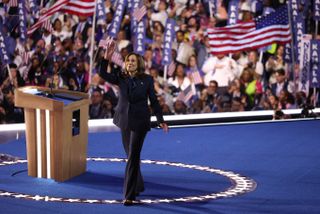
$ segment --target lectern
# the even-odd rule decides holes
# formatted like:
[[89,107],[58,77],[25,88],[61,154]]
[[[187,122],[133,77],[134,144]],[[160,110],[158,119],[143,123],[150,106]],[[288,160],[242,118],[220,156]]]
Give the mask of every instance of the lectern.
[[28,175],[34,177],[54,179],[55,181],[62,182],[85,172],[86,170],[87,145],[88,139],[88,114],[89,102],[88,95],[84,93],[58,89],[52,90],[42,87],[29,86],[16,89],[15,94],[15,105],[24,108],[25,115],[26,133],[27,156],[28,164]]

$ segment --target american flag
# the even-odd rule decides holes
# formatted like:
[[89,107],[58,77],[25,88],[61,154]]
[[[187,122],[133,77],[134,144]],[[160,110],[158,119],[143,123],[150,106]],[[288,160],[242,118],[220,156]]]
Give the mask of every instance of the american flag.
[[10,7],[18,7],[18,0],[9,0],[8,5]]
[[123,60],[122,55],[118,52],[114,52],[114,54],[112,56],[111,61],[117,65],[121,67],[123,66]]
[[51,33],[54,31],[54,30],[51,23],[49,19],[47,20],[42,24],[42,28],[43,28]]
[[[115,51],[111,57],[111,61],[117,65],[121,67],[122,67],[123,63],[123,59],[121,54],[119,52]],[[100,41],[98,46],[101,47],[106,50],[110,48],[110,45],[114,42],[112,37],[108,37],[105,39],[100,40]]]
[[199,84],[203,83],[202,78],[199,71],[197,70],[191,72],[191,76],[193,79],[194,84]]
[[84,16],[91,16],[94,14],[95,4],[95,0],[69,0],[69,1],[62,9],[62,11],[73,15]]
[[174,61],[173,61],[169,64],[168,69],[168,74],[170,77],[173,76],[174,72],[176,68],[176,65]]
[[194,92],[192,88],[192,85],[190,85],[187,87],[178,94],[177,99],[178,100],[180,100],[184,102],[184,103],[188,103],[188,102],[192,97],[194,94]]
[[25,66],[26,65],[28,64],[30,59],[30,55],[28,51],[24,50],[22,50],[21,52],[20,50],[20,55],[22,58],[22,62]]
[[105,49],[109,48],[112,43],[114,42],[112,37],[108,37],[105,39],[101,39],[98,46],[104,48]]
[[286,5],[279,8],[274,12],[262,17],[257,18],[255,22],[239,23],[235,25],[217,28],[208,29],[208,36],[212,54],[224,54],[260,48],[266,46],[270,45],[276,42],[284,44],[285,43],[290,42],[291,38],[290,26],[289,26],[287,5]]
[[53,15],[59,11],[64,11],[64,12],[76,15],[89,16],[94,14],[95,2],[95,0],[58,0],[55,4],[50,7],[47,11],[40,16],[38,21],[28,30],[28,34],[31,34],[40,27],[41,27],[43,23],[47,20]]
[[135,19],[139,22],[145,15],[147,13],[147,9],[145,5],[144,5],[140,8],[136,8],[133,12],[132,14]]

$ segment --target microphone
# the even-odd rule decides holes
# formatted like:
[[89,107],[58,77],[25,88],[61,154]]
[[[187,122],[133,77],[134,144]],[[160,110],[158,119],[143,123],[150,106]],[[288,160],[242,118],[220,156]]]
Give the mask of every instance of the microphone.
[[45,95],[49,98],[53,98],[54,96],[53,90],[54,86],[54,76],[56,75],[60,75],[62,72],[61,68],[60,70],[56,71],[58,72],[53,73],[53,75],[51,77],[51,82],[49,84],[50,92],[46,94],[48,95]]

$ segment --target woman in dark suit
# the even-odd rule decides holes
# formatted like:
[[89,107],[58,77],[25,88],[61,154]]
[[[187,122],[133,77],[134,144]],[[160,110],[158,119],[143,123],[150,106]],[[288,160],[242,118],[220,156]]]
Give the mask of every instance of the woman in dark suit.
[[120,67],[113,67],[112,71],[108,74],[107,69],[114,49],[113,45],[106,51],[105,58],[101,63],[100,76],[105,80],[111,83],[119,86],[119,100],[115,109],[115,113],[113,121],[121,130],[122,140],[128,159],[125,172],[124,193],[125,200],[123,204],[127,206],[132,205],[137,195],[144,190],[144,185],[140,170],[140,155],[145,137],[151,126],[150,117],[151,115],[148,106],[148,99],[150,100],[151,106],[157,119],[159,125],[166,133],[168,130],[168,125],[163,121],[162,111],[157,99],[154,88],[153,78],[151,76],[144,73],[144,61],[142,57],[135,53],[128,54],[125,59],[125,66],[122,72]]

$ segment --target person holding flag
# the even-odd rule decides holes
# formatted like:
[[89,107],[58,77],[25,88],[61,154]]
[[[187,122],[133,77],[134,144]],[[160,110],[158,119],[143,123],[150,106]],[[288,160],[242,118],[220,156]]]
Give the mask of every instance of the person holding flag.
[[155,93],[153,78],[145,73],[144,59],[141,56],[133,52],[128,54],[125,59],[123,72],[120,67],[115,68],[109,73],[107,72],[107,68],[110,61],[115,50],[115,43],[113,40],[106,50],[104,58],[101,64],[101,68],[99,74],[102,78],[112,84],[119,85],[119,100],[116,107],[113,121],[115,125],[121,129],[122,139],[123,145],[127,155],[128,159],[125,172],[124,191],[124,195],[125,199],[123,203],[126,206],[134,205],[134,201],[139,194],[139,193],[144,191],[144,185],[140,170],[140,153],[147,133],[151,127],[150,116],[151,116],[148,105],[148,100],[150,100],[151,106],[156,116],[159,126],[166,132],[168,131],[168,127],[163,118],[162,111]]

